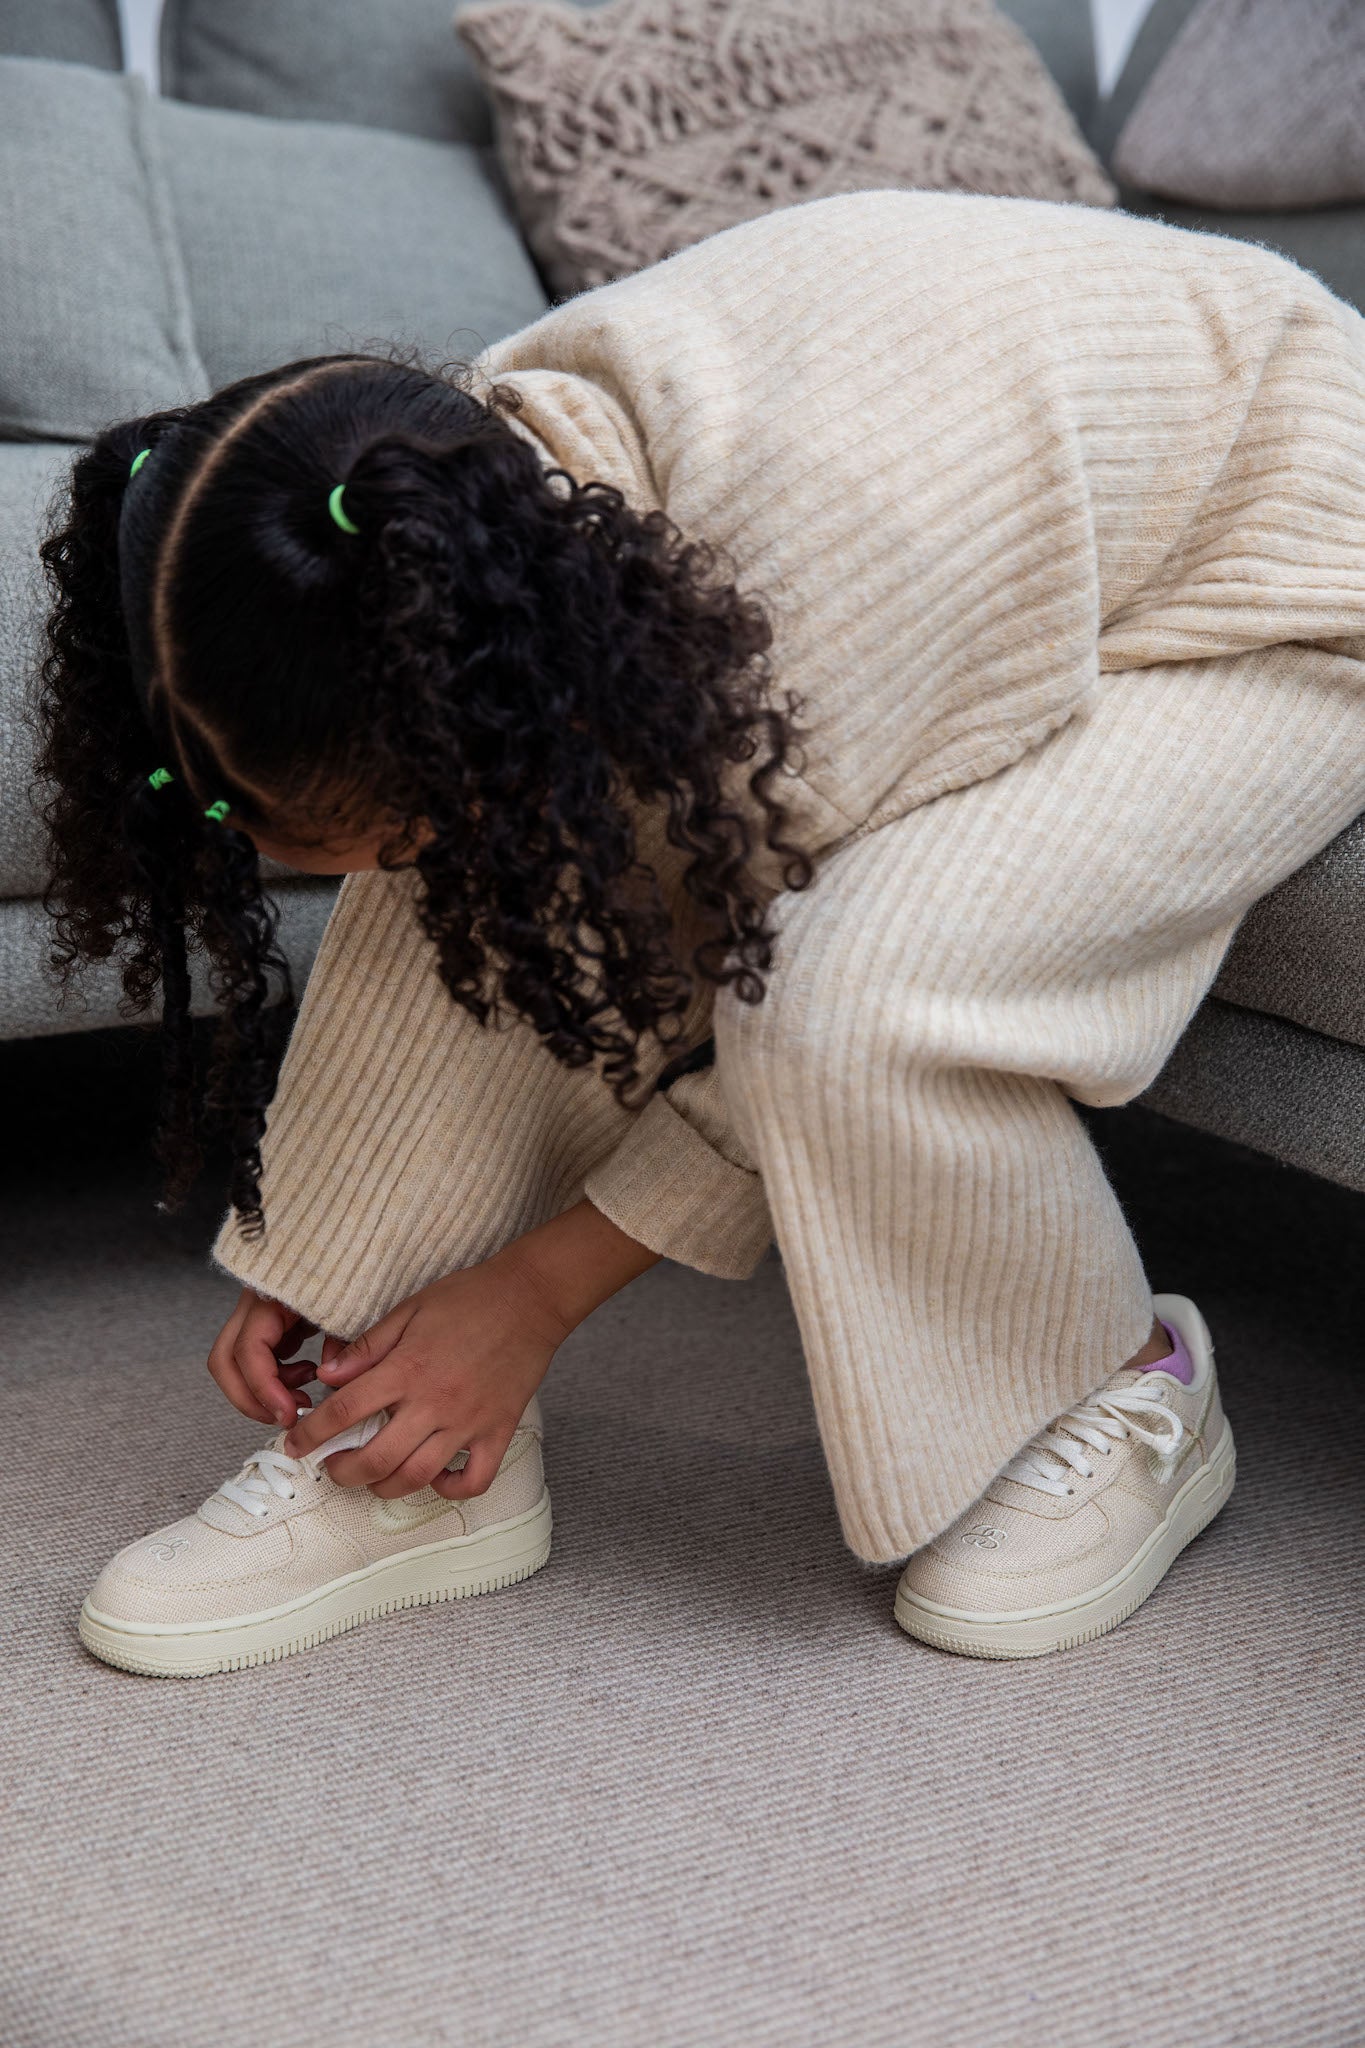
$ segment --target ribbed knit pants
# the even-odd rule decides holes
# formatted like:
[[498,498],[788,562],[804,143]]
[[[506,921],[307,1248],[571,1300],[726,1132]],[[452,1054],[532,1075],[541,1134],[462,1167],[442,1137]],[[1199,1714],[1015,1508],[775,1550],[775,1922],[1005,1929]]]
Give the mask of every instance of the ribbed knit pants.
[[[1146,1340],[1154,1311],[1141,1257],[1070,1097],[1098,1106],[1125,1102],[1153,1080],[1210,984],[1244,911],[1365,809],[1365,662],[1298,646],[1106,674],[1096,704],[1009,768],[840,844],[807,890],[777,896],[771,914],[780,936],[764,1002],[747,1007],[723,991],[715,1007],[716,1067],[735,1128],[759,1166],[799,1328],[845,1541],[869,1563],[902,1558],[953,1520],[1038,1427],[1105,1379]],[[354,1334],[432,1277],[478,1260],[579,1198],[584,1176],[630,1122],[592,1069],[560,1069],[528,1030],[482,1031],[443,992],[411,915],[395,915],[395,878],[372,876],[342,899],[306,995],[271,1114],[266,1153],[267,1240],[253,1248],[226,1224],[215,1254],[229,1271],[342,1335]]]

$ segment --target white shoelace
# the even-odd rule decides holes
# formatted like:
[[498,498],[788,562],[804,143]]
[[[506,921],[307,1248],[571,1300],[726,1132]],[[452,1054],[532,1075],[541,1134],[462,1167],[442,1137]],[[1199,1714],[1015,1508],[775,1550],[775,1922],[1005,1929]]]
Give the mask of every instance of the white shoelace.
[[1112,1393],[1103,1393],[1073,1407],[1031,1441],[1004,1469],[1003,1476],[1052,1495],[1072,1493],[1072,1474],[1088,1479],[1096,1470],[1086,1448],[1108,1456],[1114,1443],[1133,1436],[1170,1458],[1187,1434],[1184,1422],[1163,1400],[1161,1390],[1143,1386],[1141,1381]]
[[223,1481],[216,1491],[259,1519],[267,1515],[270,1497],[290,1499],[295,1498],[297,1478],[306,1471],[313,1480],[318,1477],[318,1469],[312,1459],[297,1460],[271,1448],[263,1448],[248,1460],[237,1477]]
[[385,1410],[336,1435],[300,1459],[290,1458],[273,1443],[250,1455],[236,1477],[223,1481],[216,1491],[258,1519],[267,1515],[271,1498],[294,1499],[297,1479],[303,1474],[315,1482],[323,1476],[322,1460],[342,1450],[363,1445],[388,1418]]

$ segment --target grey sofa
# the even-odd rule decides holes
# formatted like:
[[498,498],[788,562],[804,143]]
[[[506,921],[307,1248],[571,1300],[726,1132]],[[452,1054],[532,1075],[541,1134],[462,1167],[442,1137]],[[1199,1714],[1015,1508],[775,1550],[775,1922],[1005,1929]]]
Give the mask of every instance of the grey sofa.
[[[30,802],[31,749],[23,712],[37,658],[36,534],[76,446],[105,420],[203,393],[233,377],[307,351],[399,338],[462,357],[535,317],[549,300],[519,233],[493,150],[489,108],[450,28],[452,0],[166,0],[159,99],[122,74],[115,0],[0,0],[0,251],[8,272],[0,299],[0,676],[0,1037],[36,1036],[117,1022],[113,968],[89,976],[85,1003],[60,1008],[44,969],[42,834]],[[1159,1109],[1355,1187],[1365,1187],[1365,1010],[1355,966],[1365,934],[1365,820],[1250,913],[1212,993],[1146,1099]],[[1098,101],[1088,0],[1002,0],[1042,52],[1079,122],[1105,160],[1123,119],[1195,0],[1156,0],[1110,101]],[[1270,243],[1304,263],[1355,304],[1365,306],[1365,207],[1284,216],[1205,215],[1125,191],[1129,209]],[[285,944],[301,985],[331,905],[334,887],[276,870]]]

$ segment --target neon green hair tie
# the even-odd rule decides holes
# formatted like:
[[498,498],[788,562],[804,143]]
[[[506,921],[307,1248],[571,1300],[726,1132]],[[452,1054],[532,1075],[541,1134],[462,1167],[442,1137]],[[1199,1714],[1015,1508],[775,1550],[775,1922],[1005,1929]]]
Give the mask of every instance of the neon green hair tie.
[[129,473],[130,480],[134,477],[151,452],[150,446],[141,450],[132,462]]
[[360,529],[345,513],[341,502],[344,484],[337,484],[328,495],[328,509],[336,524],[345,532],[352,535],[358,534]]
[[222,822],[228,814],[230,807],[226,800],[219,800],[205,810],[204,815],[207,818],[216,822]]
[[147,779],[152,789],[158,791],[173,781],[174,777],[171,771],[164,767],[159,767],[150,774]]

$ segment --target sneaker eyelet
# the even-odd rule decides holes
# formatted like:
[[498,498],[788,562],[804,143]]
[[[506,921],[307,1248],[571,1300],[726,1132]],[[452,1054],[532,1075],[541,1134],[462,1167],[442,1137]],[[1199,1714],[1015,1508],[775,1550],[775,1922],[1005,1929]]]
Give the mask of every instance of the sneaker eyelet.
[[1073,1496],[1075,1493],[1075,1487],[1069,1487],[1065,1490],[1068,1496]]
[[286,1500],[291,1501],[295,1500],[297,1496],[295,1489],[291,1487],[285,1495]]

